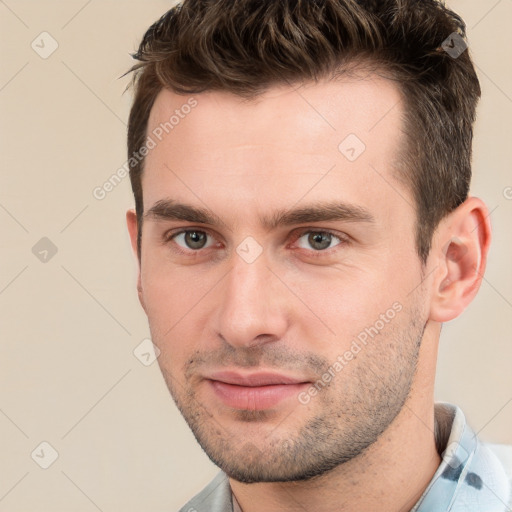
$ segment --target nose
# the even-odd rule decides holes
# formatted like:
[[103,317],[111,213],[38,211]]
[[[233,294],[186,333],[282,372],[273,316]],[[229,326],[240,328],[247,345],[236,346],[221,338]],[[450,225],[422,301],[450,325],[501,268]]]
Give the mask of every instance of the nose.
[[248,263],[235,252],[232,257],[231,270],[222,281],[218,296],[219,300],[216,321],[216,329],[219,336],[232,346],[250,348],[279,340],[284,337],[289,324],[289,315],[286,307],[291,303],[289,292],[283,284],[270,269],[265,253],[261,254],[254,262]]

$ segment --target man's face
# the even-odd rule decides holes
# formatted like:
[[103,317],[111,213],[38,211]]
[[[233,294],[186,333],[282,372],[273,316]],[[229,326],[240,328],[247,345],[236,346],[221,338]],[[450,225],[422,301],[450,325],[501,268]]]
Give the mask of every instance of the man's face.
[[[428,300],[414,243],[415,215],[411,193],[394,178],[393,164],[402,142],[400,96],[394,85],[380,78],[317,83],[299,88],[275,87],[250,103],[225,92],[208,92],[190,98],[162,90],[152,109],[147,133],[159,144],[147,154],[142,182],[144,205],[140,292],[149,320],[152,339],[161,351],[158,361],[171,394],[202,447],[217,465],[240,482],[301,480],[322,473],[356,456],[373,443],[397,416],[410,392],[416,370],[419,347],[428,315]],[[162,125],[174,115],[172,130],[162,138]],[[193,218],[187,206],[210,215]]]

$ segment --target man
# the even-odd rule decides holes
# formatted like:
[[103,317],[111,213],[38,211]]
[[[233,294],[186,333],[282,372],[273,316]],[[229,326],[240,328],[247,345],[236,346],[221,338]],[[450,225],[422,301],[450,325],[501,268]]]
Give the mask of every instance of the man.
[[259,0],[186,1],[168,12],[148,30],[135,57],[141,62],[133,67],[135,95],[129,122],[128,147],[136,208],[127,213],[128,229],[140,269],[137,286],[167,386],[200,445],[221,471],[214,481],[181,509],[185,511],[469,511],[510,511],[511,490],[505,466],[489,447],[483,445],[468,426],[460,409],[448,404],[434,404],[433,394],[437,351],[442,323],[457,317],[477,294],[485,268],[490,241],[489,212],[481,200],[468,196],[473,122],[481,89],[464,41],[464,24],[459,17],[435,0]]

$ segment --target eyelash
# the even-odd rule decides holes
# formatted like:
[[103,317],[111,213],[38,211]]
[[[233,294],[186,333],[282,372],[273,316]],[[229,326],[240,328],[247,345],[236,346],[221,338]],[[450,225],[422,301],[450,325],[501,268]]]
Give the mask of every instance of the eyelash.
[[[308,233],[314,233],[329,234],[340,242],[332,247],[322,250],[307,249],[299,248],[299,250],[306,250],[309,254],[310,257],[321,257],[327,254],[330,254],[332,250],[336,250],[340,246],[346,246],[349,242],[349,236],[340,234],[327,229],[317,229],[305,228],[292,235],[292,243],[294,243]],[[192,232],[199,232],[204,233],[212,238],[216,238],[207,229],[201,228],[192,228],[184,229],[174,232],[166,232],[163,237],[166,244],[170,242],[175,238],[181,234]],[[173,250],[180,254],[185,256],[198,255],[204,250],[202,249],[195,250],[191,249],[186,250],[177,244],[175,244],[175,248]],[[204,249],[205,250],[212,248],[210,247]]]

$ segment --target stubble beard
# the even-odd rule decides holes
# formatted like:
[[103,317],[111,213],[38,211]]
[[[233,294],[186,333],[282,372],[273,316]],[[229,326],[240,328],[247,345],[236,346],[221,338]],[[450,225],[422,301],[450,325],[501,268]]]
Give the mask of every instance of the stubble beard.
[[[289,423],[301,414],[306,406],[297,401],[296,407],[280,419],[277,411],[235,411],[230,426],[225,426],[208,405],[201,403],[193,386],[180,385],[161,364],[162,373],[172,397],[199,444],[212,461],[230,477],[243,483],[303,481],[318,477],[359,456],[385,432],[399,414],[410,395],[417,367],[419,351],[426,324],[419,321],[419,310],[410,311],[408,327],[399,330],[393,326],[370,342],[350,364],[349,373],[345,369],[311,400],[310,409],[315,412],[298,426],[290,427]],[[248,366],[258,367],[254,360],[266,363],[284,358],[267,354],[260,359],[253,355]],[[244,431],[247,425],[259,433],[252,439]],[[323,360],[324,369],[317,372],[320,376],[332,362]],[[319,360],[309,363],[319,369]],[[296,358],[293,365],[301,365]]]

